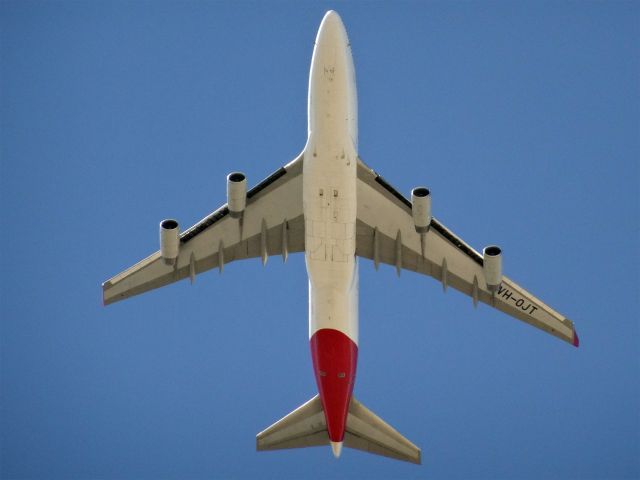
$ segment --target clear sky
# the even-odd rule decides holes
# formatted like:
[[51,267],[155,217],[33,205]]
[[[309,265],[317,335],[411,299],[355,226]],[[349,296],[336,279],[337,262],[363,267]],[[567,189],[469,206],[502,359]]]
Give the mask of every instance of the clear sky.
[[[0,1],[1,192],[0,468],[2,478],[79,479],[334,478],[640,478],[640,363],[639,310],[640,8],[638,2],[276,2],[42,2]],[[199,276],[193,288],[186,281],[103,309],[100,283],[158,249],[158,221],[173,216],[186,228],[225,202],[225,174],[236,169],[246,173],[252,185],[300,153],[306,138],[306,94],[313,40],[324,12],[332,7],[341,14],[353,46],[359,96],[361,157],[402,192],[423,184],[432,190],[434,215],[478,250],[493,242],[503,246],[505,273],[575,321],[582,342],[579,350],[484,305],[474,310],[470,299],[427,278],[361,262],[360,353],[355,396],[423,449],[423,466],[413,466],[347,449],[337,462],[327,448],[256,454],[255,434],[317,393],[308,348],[307,283],[303,257],[272,258],[264,269],[258,260],[229,265],[222,276],[215,271]]]

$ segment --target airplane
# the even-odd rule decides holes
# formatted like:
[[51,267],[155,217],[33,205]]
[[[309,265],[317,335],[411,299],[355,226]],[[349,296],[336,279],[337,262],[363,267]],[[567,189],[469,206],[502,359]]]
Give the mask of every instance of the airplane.
[[264,265],[270,255],[281,255],[285,262],[291,253],[304,252],[309,279],[309,337],[313,370],[319,394],[257,435],[255,448],[259,451],[330,445],[335,458],[340,457],[343,446],[420,465],[421,450],[353,397],[358,351],[358,257],[372,260],[376,270],[381,262],[395,268],[398,276],[403,269],[434,277],[446,291],[449,286],[471,297],[474,306],[481,302],[578,347],[579,339],[572,322],[502,274],[502,251],[497,245],[486,246],[481,255],[432,215],[430,189],[414,187],[409,200],[359,158],[356,82],[350,43],[342,20],[334,10],[325,13],[316,37],[310,69],[308,100],[308,139],[301,154],[247,191],[246,175],[237,171],[227,175],[227,203],[182,233],[174,218],[160,222],[160,250],[103,283],[103,303],[107,305],[189,277],[192,283],[198,274],[243,259],[260,258]]

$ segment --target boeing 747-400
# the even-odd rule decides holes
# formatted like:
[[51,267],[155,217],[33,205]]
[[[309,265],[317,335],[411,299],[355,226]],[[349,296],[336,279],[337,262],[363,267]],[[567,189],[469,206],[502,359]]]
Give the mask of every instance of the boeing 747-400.
[[309,279],[309,333],[311,356],[319,394],[257,435],[257,450],[267,450],[329,445],[337,458],[344,446],[419,464],[422,451],[353,397],[358,351],[358,256],[372,260],[376,268],[380,263],[434,277],[446,290],[449,286],[471,297],[474,304],[484,303],[578,347],[578,337],[572,322],[502,274],[500,247],[488,246],[480,254],[432,215],[430,191],[424,187],[414,188],[407,199],[358,157],[358,125],[356,83],[350,43],[339,14],[329,10],[324,17],[317,34],[311,63],[308,99],[308,139],[301,154],[248,191],[246,176],[238,171],[227,176],[227,203],[182,233],[175,219],[160,222],[160,250],[102,284],[104,304],[109,304],[176,282],[215,268],[220,270],[233,261],[258,257],[265,264],[269,256],[304,252]]

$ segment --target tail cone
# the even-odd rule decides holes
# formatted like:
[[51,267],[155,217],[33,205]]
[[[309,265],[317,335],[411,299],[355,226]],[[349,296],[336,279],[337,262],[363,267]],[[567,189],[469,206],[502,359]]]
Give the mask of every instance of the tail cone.
[[343,445],[343,442],[329,442],[331,443],[331,447],[335,458],[339,458],[340,457]]

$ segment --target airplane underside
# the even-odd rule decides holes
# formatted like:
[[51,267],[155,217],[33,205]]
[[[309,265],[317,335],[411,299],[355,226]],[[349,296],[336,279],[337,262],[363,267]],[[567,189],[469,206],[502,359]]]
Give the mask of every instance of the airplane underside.
[[335,456],[339,457],[343,446],[412,463],[421,463],[421,450],[353,397],[358,357],[358,257],[371,260],[376,270],[381,262],[400,272],[405,269],[437,280],[445,291],[450,287],[469,297],[474,306],[482,303],[578,347],[579,340],[572,322],[502,274],[502,252],[498,246],[489,246],[479,253],[432,215],[430,190],[416,186],[408,199],[371,168],[358,155],[357,96],[351,46],[339,14],[329,10],[323,18],[316,38],[310,70],[308,105],[308,141],[301,154],[248,191],[246,175],[237,171],[227,176],[227,202],[182,233],[176,220],[168,219],[160,222],[160,250],[103,283],[103,303],[110,304],[188,278],[193,283],[199,274],[215,268],[221,273],[230,262],[257,257],[265,264],[270,256],[281,255],[284,262],[293,253],[304,253],[309,279],[309,335],[311,358],[319,394],[257,435],[257,451],[330,445]]

